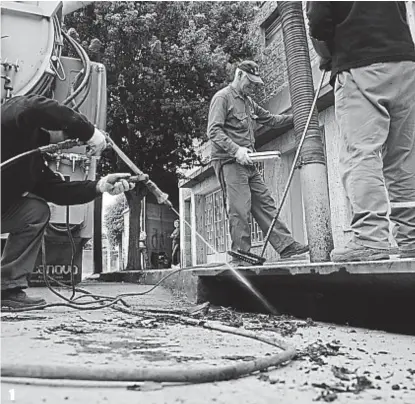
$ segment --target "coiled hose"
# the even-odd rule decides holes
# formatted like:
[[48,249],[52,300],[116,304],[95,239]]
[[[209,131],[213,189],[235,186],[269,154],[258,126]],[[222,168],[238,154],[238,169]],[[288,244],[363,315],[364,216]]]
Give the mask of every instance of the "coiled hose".
[[[229,380],[286,364],[296,356],[296,349],[281,339],[262,336],[252,331],[227,326],[214,322],[200,320],[185,316],[162,313],[161,317],[173,319],[180,323],[253,339],[283,350],[279,353],[249,361],[228,365],[214,366],[174,367],[170,366],[166,367],[142,368],[123,368],[114,366],[108,367],[101,366],[87,367],[81,367],[77,365],[57,365],[1,363],[1,373],[3,381],[6,377],[19,378],[81,380],[107,382],[111,381],[126,382],[137,382],[149,381],[158,382],[187,383],[202,383]],[[139,312],[126,309],[118,309],[126,314],[139,315]],[[108,383],[103,385],[107,387]]]
[[[71,365],[58,365],[1,363],[1,373],[3,382],[7,378],[13,378],[81,380],[106,382],[113,381],[129,381],[140,382],[145,381],[187,383],[201,383],[228,380],[244,376],[288,363],[296,354],[295,348],[280,339],[266,337],[250,331],[222,325],[217,323],[169,313],[162,313],[163,318],[170,318],[184,324],[241,336],[257,340],[283,350],[284,351],[273,355],[245,362],[229,365],[216,366],[180,367],[129,368],[105,367],[82,367]],[[84,290],[75,288],[72,276],[72,295],[69,299],[54,289],[49,282],[52,281],[63,287],[69,288],[47,274],[45,241],[43,238],[42,244],[43,278],[46,286],[56,295],[65,301],[65,303],[55,303],[18,309],[6,310],[12,312],[23,312],[61,306],[81,310],[100,310],[107,307],[132,315],[143,315],[144,311],[132,310],[122,298],[126,296],[136,296],[146,294],[153,290],[169,277],[183,270],[179,269],[167,275],[147,291],[140,293],[129,293],[121,294],[115,297],[96,295]],[[22,154],[5,162],[1,168],[16,161]],[[23,153],[23,157],[35,152],[42,152],[41,148]],[[93,301],[79,302],[83,299],[89,298]],[[76,291],[83,294],[75,298]],[[124,307],[115,305],[120,302]],[[156,312],[150,315],[156,317]],[[56,150],[57,145],[52,145]],[[51,151],[50,145],[47,150]]]

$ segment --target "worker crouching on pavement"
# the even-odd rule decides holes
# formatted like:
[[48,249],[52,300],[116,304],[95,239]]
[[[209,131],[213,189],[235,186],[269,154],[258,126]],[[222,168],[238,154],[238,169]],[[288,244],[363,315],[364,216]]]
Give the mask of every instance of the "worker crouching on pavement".
[[[39,252],[43,235],[50,218],[50,211],[47,201],[60,205],[71,205],[88,203],[105,192],[115,195],[133,189],[134,185],[127,181],[129,174],[111,174],[96,181],[78,181],[66,182],[47,167],[42,155],[38,153],[17,160],[1,172],[1,232],[9,234],[1,260],[1,305],[14,308],[45,304],[44,300],[27,296],[23,289],[28,288],[28,279],[34,269],[36,258]],[[82,141],[90,147],[89,154],[98,154],[106,147],[105,136],[89,122],[85,116],[53,100],[36,95],[14,97],[1,106],[1,158],[3,162],[24,152],[52,143],[56,143],[70,138]]]
[[[211,157],[215,172],[223,190],[227,208],[231,241],[231,250],[237,252],[241,250],[249,253],[251,246],[251,232],[249,222],[250,212],[265,235],[268,230],[273,219],[276,215],[276,205],[260,174],[250,159],[249,154],[254,151],[255,136],[254,129],[254,122],[276,128],[290,125],[293,120],[292,115],[274,115],[256,104],[250,96],[258,85],[264,85],[260,77],[258,65],[251,61],[244,61],[238,66],[232,83],[215,94],[211,102],[208,123],[208,135],[212,145]],[[270,236],[270,243],[279,254],[281,258],[287,258],[307,252],[310,248],[295,241],[287,227],[281,220],[277,220]],[[233,266],[250,265],[243,261],[235,258],[229,263]]]

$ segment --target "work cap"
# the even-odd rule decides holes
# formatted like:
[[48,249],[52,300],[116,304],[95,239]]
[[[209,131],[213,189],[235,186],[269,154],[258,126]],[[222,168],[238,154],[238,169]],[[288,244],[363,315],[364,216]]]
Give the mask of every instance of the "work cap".
[[238,68],[248,74],[247,75],[247,76],[250,81],[255,83],[264,84],[263,81],[260,76],[259,71],[259,67],[255,62],[246,60],[248,61],[246,61],[241,62],[238,66]]

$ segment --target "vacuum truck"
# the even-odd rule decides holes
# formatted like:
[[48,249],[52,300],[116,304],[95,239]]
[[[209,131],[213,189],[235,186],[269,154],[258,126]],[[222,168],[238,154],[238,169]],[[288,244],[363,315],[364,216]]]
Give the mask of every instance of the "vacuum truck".
[[[54,99],[82,113],[100,129],[105,130],[106,118],[106,71],[104,65],[91,61],[85,49],[71,36],[62,29],[64,16],[91,3],[78,1],[65,2],[51,1],[46,2],[24,1],[14,1],[1,3],[1,103],[5,102],[12,97],[22,95],[37,94]],[[50,204],[51,220],[45,234],[47,273],[57,279],[66,283],[71,280],[71,271],[74,272],[76,282],[81,281],[83,258],[83,248],[93,235],[93,222],[94,202],[87,204],[68,207]],[[68,181],[90,179],[95,179],[98,157],[88,158],[85,153],[85,146],[81,146],[46,156],[47,163],[52,170],[60,174]],[[42,271],[44,271],[40,254],[30,282],[32,286],[43,284]],[[77,57],[62,56],[64,49],[70,49],[70,54]],[[2,248],[7,238],[7,234],[2,234]],[[75,245],[71,244],[67,233],[70,232]]]

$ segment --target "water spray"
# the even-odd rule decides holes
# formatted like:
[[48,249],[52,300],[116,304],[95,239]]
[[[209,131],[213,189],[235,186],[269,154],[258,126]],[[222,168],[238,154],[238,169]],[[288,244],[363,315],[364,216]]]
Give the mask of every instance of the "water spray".
[[[118,146],[110,136],[105,132],[105,136],[108,142],[121,159],[136,175],[135,177],[131,177],[128,181],[137,182],[143,182],[149,190],[156,198],[159,204],[165,204],[180,218],[182,218],[180,214],[173,206],[169,200],[167,194],[161,191],[154,182],[150,180],[148,175],[142,172],[131,160]],[[274,307],[270,304],[260,292],[256,290],[246,277],[242,275],[239,271],[226,262],[224,265],[228,268],[235,277],[239,281],[260,301],[271,314],[278,314]],[[204,244],[217,253],[217,251],[210,244],[200,233],[196,231],[196,235],[201,239]],[[186,225],[191,229],[191,224],[184,219],[183,219]]]

